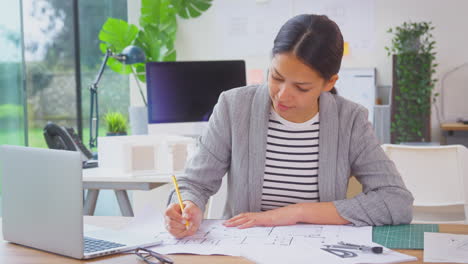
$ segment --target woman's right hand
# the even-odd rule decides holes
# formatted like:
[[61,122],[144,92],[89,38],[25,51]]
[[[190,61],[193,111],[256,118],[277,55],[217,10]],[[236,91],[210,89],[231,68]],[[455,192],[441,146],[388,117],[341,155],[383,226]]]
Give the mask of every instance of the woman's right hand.
[[[172,235],[177,238],[181,238],[195,234],[199,228],[203,218],[203,214],[200,208],[194,203],[190,201],[184,201],[184,212],[182,213],[179,203],[170,204],[165,212],[165,226],[167,231]],[[186,227],[186,221],[190,222],[189,223],[188,227]]]

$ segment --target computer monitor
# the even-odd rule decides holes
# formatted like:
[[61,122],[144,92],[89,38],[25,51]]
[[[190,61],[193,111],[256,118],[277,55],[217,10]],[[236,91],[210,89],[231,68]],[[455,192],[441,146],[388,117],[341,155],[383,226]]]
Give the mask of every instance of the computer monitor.
[[246,86],[246,77],[245,62],[241,60],[233,60],[231,61],[189,61],[167,62],[150,62],[146,64],[147,98],[148,96],[148,134],[173,134],[191,136],[196,136],[201,134],[211,114],[221,92],[237,87]]

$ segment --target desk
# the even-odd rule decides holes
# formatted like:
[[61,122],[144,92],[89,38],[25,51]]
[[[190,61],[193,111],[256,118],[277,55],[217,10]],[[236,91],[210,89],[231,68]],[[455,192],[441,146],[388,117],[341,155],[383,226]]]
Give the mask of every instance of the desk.
[[442,135],[443,134],[445,138],[445,144],[460,144],[465,146],[468,147],[468,125],[467,125],[460,123],[443,123],[445,124],[441,124]]
[[84,215],[93,215],[94,213],[98,196],[101,189],[107,189],[114,190],[118,201],[121,212],[123,216],[134,216],[132,208],[128,197],[127,190],[151,190],[172,181],[169,174],[165,173],[153,174],[149,174],[134,176],[115,169],[99,168],[83,169],[83,188],[88,190],[84,203]]
[[[44,264],[54,264],[69,263],[73,264],[80,263],[88,263],[105,264],[109,263],[126,264],[138,264],[142,263],[136,256],[131,254],[127,255],[115,255],[89,260],[85,260],[81,261],[25,247],[10,243],[4,242],[0,244],[0,263],[17,264],[31,263]],[[238,263],[242,264],[253,263],[243,257],[221,256],[208,256],[186,255],[171,255],[171,258],[178,264],[190,263],[197,264],[223,263],[230,264]],[[85,216],[84,219],[86,224],[110,227],[117,227],[131,220],[131,217]],[[440,224],[438,230],[442,233],[468,234],[468,225]],[[404,262],[408,264],[418,264],[423,263],[423,250],[396,250],[405,254],[416,256],[419,260],[412,262]],[[2,233],[0,227],[0,234]]]

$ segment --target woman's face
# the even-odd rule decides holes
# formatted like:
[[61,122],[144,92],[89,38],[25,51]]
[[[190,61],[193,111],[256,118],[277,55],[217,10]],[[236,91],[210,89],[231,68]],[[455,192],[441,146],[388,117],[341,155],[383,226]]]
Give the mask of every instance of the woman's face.
[[291,122],[300,123],[304,122],[315,116],[318,111],[318,99],[321,93],[325,91],[329,91],[334,87],[339,75],[334,75],[330,80],[326,80],[315,70],[301,62],[293,53],[282,53],[274,56],[272,60],[271,66],[269,71],[268,80],[269,91],[273,106],[276,112],[283,118]]

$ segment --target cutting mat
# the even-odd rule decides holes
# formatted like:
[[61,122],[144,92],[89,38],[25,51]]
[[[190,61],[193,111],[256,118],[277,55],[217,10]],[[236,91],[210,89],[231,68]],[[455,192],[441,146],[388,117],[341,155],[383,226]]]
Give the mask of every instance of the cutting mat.
[[395,249],[424,249],[424,232],[439,232],[438,224],[410,224],[412,225],[379,226],[373,227],[373,242],[380,244],[388,248]]

